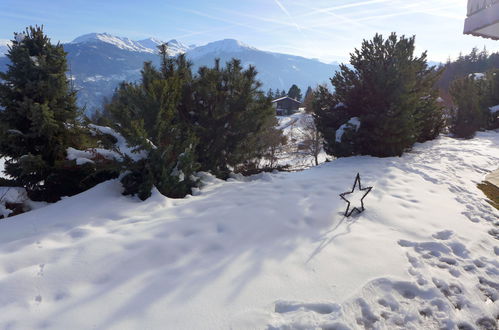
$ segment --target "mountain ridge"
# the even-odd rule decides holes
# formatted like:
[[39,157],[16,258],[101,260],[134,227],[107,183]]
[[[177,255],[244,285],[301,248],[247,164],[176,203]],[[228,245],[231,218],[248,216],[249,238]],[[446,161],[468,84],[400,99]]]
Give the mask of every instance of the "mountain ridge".
[[[140,79],[140,72],[144,62],[151,62],[155,65],[159,66],[159,59],[157,46],[165,42],[157,38],[150,38],[139,40],[116,36],[106,33],[94,33],[83,34],[71,42],[63,44],[67,55],[71,78],[78,93],[79,104],[86,107],[86,111],[90,114],[96,109],[100,108],[104,100],[111,97],[117,86],[123,81],[133,82]],[[326,83],[338,68],[338,66],[299,56],[260,50],[235,39],[226,39],[210,42],[202,46],[186,45],[178,40],[173,39],[167,42],[169,47],[168,54],[173,57],[184,53],[193,64],[192,71],[196,72],[201,66],[213,66],[217,57],[224,64],[234,58],[238,58],[244,67],[254,66],[259,73],[257,79],[262,82],[262,90],[274,89],[287,90],[294,84],[298,85],[304,92],[309,85],[313,87],[322,83]],[[8,60],[4,57],[0,57],[0,71],[4,71]]]

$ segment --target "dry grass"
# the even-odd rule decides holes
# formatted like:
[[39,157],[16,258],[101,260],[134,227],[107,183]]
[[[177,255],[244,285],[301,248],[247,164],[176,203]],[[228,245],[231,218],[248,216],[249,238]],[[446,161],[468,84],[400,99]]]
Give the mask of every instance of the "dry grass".
[[490,204],[499,210],[499,187],[496,186],[488,182],[483,182],[485,183],[478,184],[478,188],[481,189],[488,198]]

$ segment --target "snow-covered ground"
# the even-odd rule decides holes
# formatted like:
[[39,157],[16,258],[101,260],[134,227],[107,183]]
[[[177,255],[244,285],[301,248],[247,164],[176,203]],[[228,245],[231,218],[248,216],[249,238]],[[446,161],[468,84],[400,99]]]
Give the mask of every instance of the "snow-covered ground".
[[[476,185],[499,164],[499,132],[486,132],[471,140],[443,138],[417,146],[413,151],[399,158],[356,157],[340,159],[302,172],[267,174],[223,182],[205,174],[205,186],[193,196],[180,200],[168,199],[155,192],[145,203],[122,195],[118,181],[104,183],[89,191],[46,207],[0,221],[0,329],[336,329],[495,329],[499,315],[499,241],[493,237],[498,227],[499,211],[492,208]],[[352,218],[344,218],[345,203],[337,195],[350,189],[357,171],[361,174],[363,186],[375,186],[365,200],[366,212]]]
[[[304,144],[306,139],[310,137],[310,133],[306,131],[311,128],[310,124],[313,123],[313,119],[312,115],[300,111],[300,112],[287,116],[277,116],[278,125],[278,129],[282,130],[284,135],[287,137],[287,144],[278,156],[279,160],[278,161],[279,165],[288,166],[290,170],[300,170],[308,168],[315,165],[314,157],[308,152],[299,147]],[[327,158],[327,155],[322,149],[318,157],[319,163],[325,162]]]

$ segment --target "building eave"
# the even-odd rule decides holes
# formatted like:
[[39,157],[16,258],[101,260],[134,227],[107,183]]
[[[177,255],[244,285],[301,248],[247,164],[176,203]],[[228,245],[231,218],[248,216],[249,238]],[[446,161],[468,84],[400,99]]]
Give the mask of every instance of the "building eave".
[[479,10],[468,16],[465,22],[464,34],[473,35],[495,40],[499,40],[499,2],[496,2],[483,9]]

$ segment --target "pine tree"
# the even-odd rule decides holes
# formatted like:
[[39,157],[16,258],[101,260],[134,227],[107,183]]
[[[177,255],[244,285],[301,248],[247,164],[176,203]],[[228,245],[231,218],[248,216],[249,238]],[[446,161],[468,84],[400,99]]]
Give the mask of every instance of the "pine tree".
[[82,142],[82,128],[79,121],[80,111],[76,104],[76,92],[72,89],[66,76],[67,67],[66,54],[61,44],[54,45],[44,33],[42,27],[28,27],[24,33],[16,33],[10,49],[7,55],[11,62],[6,73],[0,73],[0,105],[3,109],[0,113],[0,155],[7,158],[5,172],[13,178],[14,184],[25,187],[30,197],[35,200],[57,201],[60,196],[71,195],[81,191],[80,181],[93,170],[91,169],[78,168],[66,160],[66,151],[69,146],[80,147]]
[[300,88],[296,85],[293,84],[289,90],[287,94],[287,96],[294,99],[298,101],[300,101],[302,100],[302,96]]
[[[414,56],[415,38],[398,37],[393,32],[386,40],[378,33],[372,40],[363,42],[360,50],[356,49],[351,56],[351,68],[345,65],[340,65],[340,70],[331,80],[335,88],[335,94],[330,105],[317,110],[318,126],[326,139],[325,146],[326,150],[336,156],[346,156],[356,154],[367,154],[377,156],[396,156],[411,148],[416,141],[430,138],[439,134],[442,121],[442,110],[436,104],[437,95],[432,85],[439,73],[428,67],[425,52],[419,57]],[[361,124],[354,134],[343,135],[342,140],[337,142],[331,131],[335,132],[353,117],[357,117]]]
[[161,59],[161,69],[157,70],[149,63],[145,63],[142,72],[142,78],[140,83],[122,83],[105,109],[115,124],[114,128],[124,136],[132,147],[146,152],[148,156],[138,161],[126,160],[125,169],[128,173],[122,178],[122,183],[125,189],[124,194],[129,195],[136,195],[143,200],[147,199],[151,194],[151,188],[156,187],[163,195],[174,198],[184,197],[197,182],[191,175],[198,169],[194,152],[197,140],[188,123],[188,110],[191,106],[192,89],[192,76],[189,63],[183,54],[174,59],[168,57],[166,45],[161,45],[160,49]]
[[486,108],[484,105],[484,91],[486,87],[486,81],[481,79],[476,80],[474,76],[469,76],[464,78],[456,80],[450,85],[450,93],[453,99],[455,105],[452,114],[450,129],[451,133],[456,137],[463,138],[472,138],[479,129],[486,125]]
[[275,126],[275,114],[270,101],[260,90],[261,84],[256,80],[257,72],[255,68],[251,66],[247,69],[243,69],[240,61],[234,59],[221,68],[220,61],[216,60],[213,68],[201,67],[195,82],[192,121],[195,125],[199,141],[197,152],[202,170],[209,171],[222,178],[227,178],[231,170],[238,171],[255,160],[267,146],[262,145],[260,138],[263,133]]
[[274,98],[276,99],[281,97],[281,93],[280,89],[276,89],[275,93],[274,94]]

